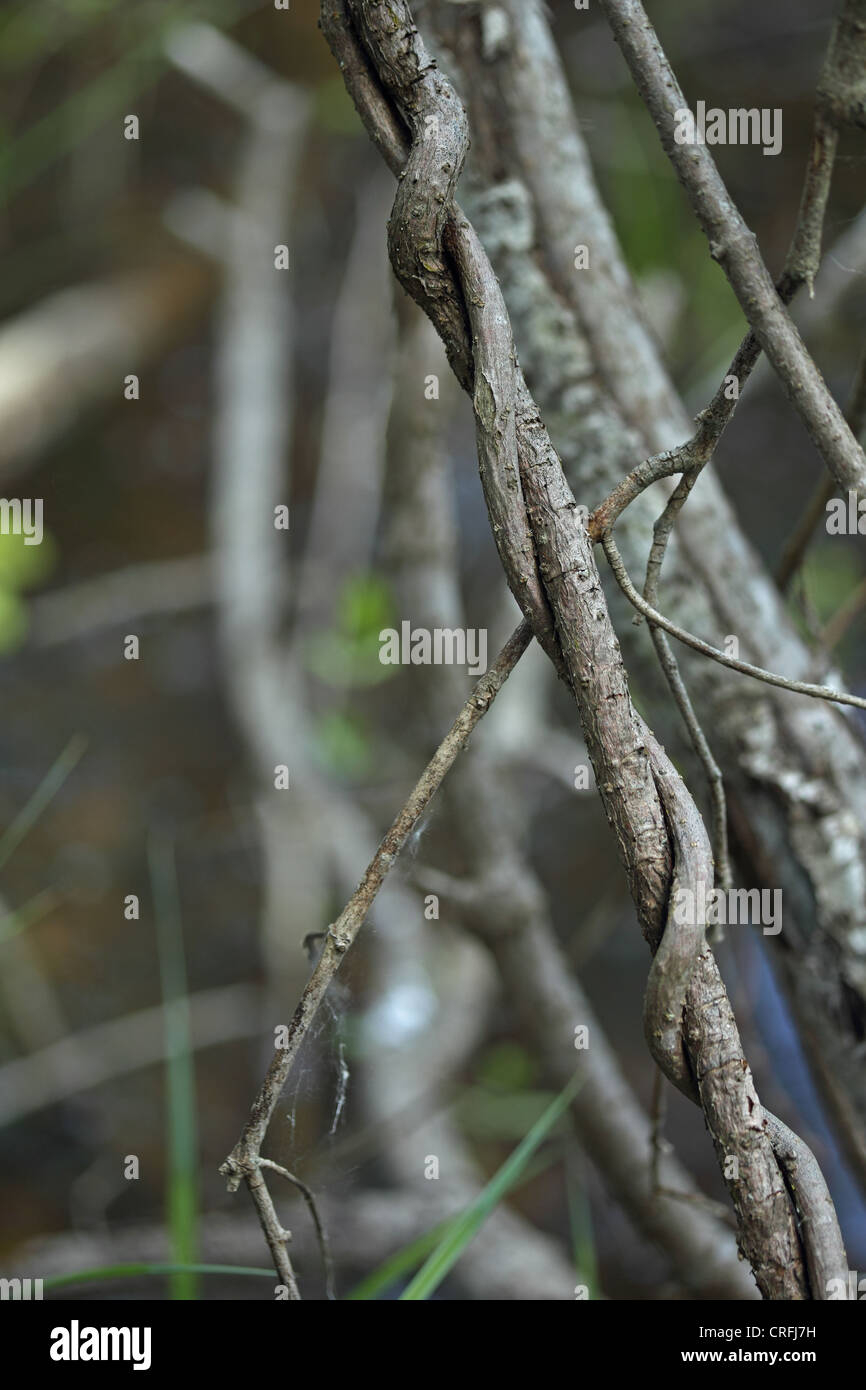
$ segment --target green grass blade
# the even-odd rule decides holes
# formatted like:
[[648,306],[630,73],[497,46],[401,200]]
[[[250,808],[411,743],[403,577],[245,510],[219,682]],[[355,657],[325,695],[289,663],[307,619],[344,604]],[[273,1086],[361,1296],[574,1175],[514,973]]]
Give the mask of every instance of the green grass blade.
[[151,835],[148,848],[165,1023],[168,1197],[167,1210],[170,1245],[175,1265],[185,1267],[170,1275],[171,1298],[178,1300],[194,1300],[197,1295],[197,1278],[189,1267],[196,1263],[198,1228],[196,1094],[186,971],[174,853],[172,845],[161,836]]
[[35,922],[40,920],[57,906],[59,899],[55,891],[51,889],[44,889],[36,894],[20,907],[0,918],[0,946],[24,931]]
[[107,67],[23,131],[6,140],[0,153],[0,188],[7,199],[18,193],[54,162],[81,146],[91,134],[112,119],[118,120],[138,98],[155,86],[166,71],[163,43],[173,27],[202,19],[224,27],[231,25],[247,10],[242,0],[210,0],[209,4],[191,5],[189,0],[179,0],[176,4],[166,6],[160,22],[156,26],[151,18],[140,38],[126,28],[115,35],[123,45],[123,59]]
[[419,1266],[422,1262],[438,1245],[452,1223],[452,1218],[447,1218],[400,1250],[388,1257],[378,1267],[358,1283],[347,1296],[348,1301],[373,1301],[402,1277]]
[[161,1276],[183,1274],[229,1275],[233,1276],[277,1278],[274,1269],[226,1265],[192,1264],[149,1263],[126,1263],[72,1272],[67,1274],[51,1276],[43,1280],[43,1290],[51,1290],[81,1283],[129,1279],[147,1276]]
[[421,1301],[430,1297],[459,1259],[463,1252],[496,1207],[519,1180],[534,1152],[561,1119],[583,1082],[583,1077],[577,1072],[550,1105],[471,1205],[451,1223],[444,1237],[402,1295],[400,1300]]
[[[454,1217],[449,1217],[390,1256],[376,1269],[362,1279],[347,1296],[348,1301],[372,1301],[410,1272],[415,1270],[436,1246],[452,1224]],[[515,1186],[515,1190],[549,1168],[560,1157],[556,1152],[540,1156],[527,1166]]]
[[87,739],[80,733],[71,738],[50,769],[25,805],[0,837],[0,870],[4,867],[43,812],[56,795],[80,759],[87,745]]
[[566,1153],[566,1191],[574,1261],[578,1282],[586,1285],[590,1301],[599,1298],[601,1294],[595,1243],[590,1205],[581,1175],[578,1156],[571,1145]]

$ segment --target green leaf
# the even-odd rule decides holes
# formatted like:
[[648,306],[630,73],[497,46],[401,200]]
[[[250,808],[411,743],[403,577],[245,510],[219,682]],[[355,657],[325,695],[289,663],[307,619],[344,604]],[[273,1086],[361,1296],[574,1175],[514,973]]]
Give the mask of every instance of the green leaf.
[[576,1154],[570,1149],[565,1156],[566,1189],[574,1262],[578,1280],[587,1286],[590,1300],[597,1300],[601,1295],[591,1210],[585,1187],[581,1178]]
[[[417,1268],[423,1259],[435,1248],[451,1226],[454,1218],[448,1218],[386,1259],[377,1269],[363,1279],[346,1297],[350,1300],[375,1301],[380,1294],[397,1283],[404,1275]],[[553,1151],[548,1154],[537,1157],[527,1166],[515,1186],[515,1190],[548,1169],[560,1156]]]
[[34,587],[48,578],[55,566],[57,558],[57,545],[48,531],[44,531],[39,545],[25,544],[26,537],[19,533],[0,533],[0,589],[18,591]]
[[57,894],[51,889],[43,889],[19,908],[0,918],[0,945],[18,935],[53,910],[59,900]]
[[278,1277],[273,1269],[225,1265],[154,1263],[126,1263],[89,1269],[48,1277],[43,1280],[43,1290],[50,1290],[80,1283],[136,1278],[144,1276],[159,1276],[183,1274],[201,1274],[264,1277],[274,1280]]
[[371,574],[352,576],[344,585],[338,601],[338,623],[340,631],[346,636],[357,640],[374,636],[378,642],[379,629],[391,625],[393,618],[393,603],[389,587],[379,575]]
[[517,1182],[535,1151],[560,1120],[582,1085],[585,1078],[577,1071],[567,1085],[551,1104],[510,1156],[469,1207],[451,1222],[445,1235],[424,1265],[401,1296],[401,1301],[424,1301],[434,1293],[491,1214]]
[[332,772],[343,777],[358,777],[369,771],[372,763],[372,750],[370,740],[357,720],[339,711],[331,711],[316,722],[314,733],[316,754],[322,763]]
[[[92,133],[129,110],[129,103],[155,85],[165,70],[164,42],[172,27],[204,17],[218,26],[231,24],[243,9],[240,0],[211,0],[199,5],[186,0],[173,0],[155,12],[148,6],[116,5],[115,9],[119,24],[108,14],[103,30],[105,47],[117,43],[123,52],[122,61],[114,61],[24,129],[0,146],[0,186],[7,201],[63,156],[83,146]],[[57,37],[52,22],[43,15],[41,27],[44,46],[39,53],[44,60],[68,38],[68,25]]]
[[160,836],[151,835],[148,848],[164,1011],[168,1137],[168,1221],[171,1250],[180,1269],[170,1277],[171,1298],[182,1302],[196,1299],[197,1281],[192,1269],[197,1251],[198,1217],[196,1095],[186,970],[173,845]]
[[400,1278],[418,1267],[422,1260],[435,1249],[441,1238],[451,1225],[451,1218],[448,1218],[388,1258],[375,1270],[361,1281],[347,1296],[349,1301],[372,1301],[377,1299],[379,1294],[396,1284]]
[[87,745],[87,738],[78,734],[73,736],[26,804],[0,838],[0,869],[2,869],[59,790],[80,759]]
[[485,1051],[478,1064],[478,1079],[481,1085],[502,1090],[519,1091],[528,1089],[532,1085],[537,1070],[535,1062],[530,1053],[519,1042],[507,1041],[492,1046]]
[[393,678],[398,668],[381,664],[379,634],[383,629],[394,625],[393,603],[389,588],[382,578],[374,574],[355,575],[345,583],[338,599],[334,626],[312,639],[306,646],[307,664],[312,673],[325,683],[335,687],[374,686]]
[[493,1091],[485,1087],[469,1087],[456,1103],[456,1113],[462,1130],[477,1141],[504,1140],[515,1142],[521,1139],[544,1112],[552,1098],[550,1092],[528,1090],[516,1092]]

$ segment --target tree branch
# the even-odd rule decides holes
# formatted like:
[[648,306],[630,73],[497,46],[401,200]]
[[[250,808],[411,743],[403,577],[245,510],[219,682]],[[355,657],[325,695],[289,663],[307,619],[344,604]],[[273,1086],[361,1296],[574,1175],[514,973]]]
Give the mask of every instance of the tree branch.
[[[754,332],[838,486],[866,497],[866,459],[786,310],[761,257],[754,238],[731,199],[706,144],[678,144],[675,139],[678,112],[688,109],[684,96],[640,0],[600,0],[641,95],[657,127],[665,151],[688,196],[696,216],[709,242],[711,256],[721,265]],[[851,4],[862,8],[863,0],[849,0]]]
[[[589,539],[576,520],[576,508],[536,408],[517,369],[515,376],[516,451],[544,592],[554,613],[562,660],[576,697],[601,796],[617,835],[642,923],[652,941],[660,936],[658,917],[666,895],[670,848],[660,806],[652,781],[597,575]],[[453,92],[429,59],[404,4],[396,0],[385,8],[372,0],[349,0],[349,11],[356,20],[372,62],[352,65],[367,74],[366,86],[353,89],[363,117],[371,85],[371,68],[377,71],[413,138],[407,175],[425,136],[435,148],[439,130],[455,113]],[[759,1141],[743,1152],[745,1187],[753,1196],[745,1203],[739,1186],[732,1192],[740,1221],[741,1240],[763,1290],[771,1296],[803,1297],[804,1285],[789,1208],[778,1205],[770,1146]],[[475,271],[464,300],[482,355],[503,338],[501,323],[507,319],[494,277],[478,259],[478,248],[465,219],[456,211],[452,222],[441,221],[443,238],[463,269]],[[448,342],[450,309],[455,297],[444,283],[446,268],[438,254],[432,260],[435,278],[432,290],[414,273],[412,248],[397,249],[392,235],[391,248],[396,271],[435,320],[459,375],[460,341]],[[481,428],[497,427],[507,448],[510,403],[490,390],[490,400],[481,403],[475,390],[476,424]],[[406,216],[407,196],[398,192],[397,205],[408,237],[419,227],[423,239],[441,223],[435,210],[412,203],[412,221]],[[723,1125],[730,1117],[709,1076],[704,1101]],[[460,118],[443,138],[443,151],[461,155]],[[729,1009],[724,1032],[739,1053],[743,1076],[749,1076]],[[371,133],[380,138],[383,128],[381,99],[370,117]],[[334,0],[323,0],[323,25],[327,33],[335,16]],[[434,171],[431,180],[435,202],[443,196],[441,179]],[[345,11],[338,28],[342,45],[349,37]],[[737,1132],[726,1136],[734,1150],[746,1136]],[[412,179],[415,199],[423,198],[420,176]],[[487,301],[474,292],[475,284],[483,284]],[[523,576],[508,575],[512,590]],[[507,376],[498,378],[507,391]]]
[[683,629],[648,604],[637,591],[629,578],[613,537],[609,534],[603,538],[602,544],[616,578],[627,598],[640,613],[653,623],[695,650],[727,667],[782,689],[814,698],[866,709],[866,699],[827,687],[790,679],[730,656]]

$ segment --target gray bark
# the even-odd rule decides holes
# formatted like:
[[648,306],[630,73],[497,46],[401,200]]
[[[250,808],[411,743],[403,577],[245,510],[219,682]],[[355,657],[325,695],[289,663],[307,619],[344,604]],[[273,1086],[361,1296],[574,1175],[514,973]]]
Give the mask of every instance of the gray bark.
[[[636,306],[638,300],[591,173],[566,84],[541,7],[535,0],[504,0],[510,28],[493,56],[485,59],[475,21],[462,8],[439,3],[424,8],[440,28],[469,104],[474,143],[471,194],[463,192],[502,284],[524,369],[579,501],[592,510],[640,459],[684,442],[693,432]],[[866,1091],[862,1066],[866,1020],[866,751],[854,719],[840,710],[752,682],[679,648],[677,656],[725,777],[736,857],[745,883],[783,888],[784,930],[770,943],[808,1045],[810,1061],[853,1165],[866,1182]],[[721,646],[727,634],[738,635],[742,656],[790,676],[809,678],[810,658],[787,616],[782,598],[742,530],[712,470],[706,469],[689,500],[687,521],[670,546],[662,592],[663,606],[686,627]],[[612,595],[612,608],[629,666],[635,674],[653,722],[664,738],[680,736],[647,631],[629,622],[621,599]],[[654,519],[669,488],[660,483],[630,506],[617,528],[618,542],[631,574],[642,575]],[[574,272],[572,250],[577,239],[591,246],[591,271]]]

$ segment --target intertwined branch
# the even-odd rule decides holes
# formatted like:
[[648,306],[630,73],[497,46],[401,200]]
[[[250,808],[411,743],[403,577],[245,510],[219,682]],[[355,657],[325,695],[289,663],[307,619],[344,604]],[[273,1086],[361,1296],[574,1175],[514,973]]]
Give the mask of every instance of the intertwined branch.
[[[493,52],[476,7],[429,0],[423,6],[470,109],[473,140],[473,215],[505,291],[528,380],[553,429],[575,495],[588,502],[611,491],[639,458],[673,448],[694,435],[636,307],[636,293],[598,190],[542,0],[500,0],[503,15]],[[864,1179],[862,1056],[864,979],[862,965],[864,822],[864,750],[857,723],[833,705],[817,708],[686,651],[687,669],[722,763],[738,862],[753,881],[782,884],[786,905],[784,935],[769,942],[797,1019],[811,1040],[809,1061],[853,1171]],[[742,633],[751,647],[750,661],[813,681],[813,660],[786,613],[782,597],[743,533],[712,470],[689,498],[689,523],[670,550],[670,579],[682,627],[697,634]],[[816,284],[822,299],[803,306],[803,323],[830,325],[844,285],[862,272],[865,219],[861,214],[837,240]],[[625,623],[619,633],[630,670],[666,725],[670,717],[640,625]],[[654,504],[645,493],[626,517],[618,543],[634,575],[646,566],[645,544]],[[836,485],[828,473],[784,560],[787,578],[794,571]],[[573,249],[576,238],[591,246],[592,271],[574,274]],[[848,419],[856,436],[862,374],[849,399]],[[724,884],[716,834],[718,806],[713,804],[717,880]],[[838,870],[841,842],[850,855],[843,875]]]
[[[640,0],[600,0],[625,57],[637,87],[657,127],[663,147],[688,196],[709,243],[711,256],[721,265],[750,325],[755,339],[766,354],[839,488],[863,495],[866,484],[866,458],[802,340],[763,261],[753,236],[729,195],[706,144],[678,144],[675,139],[676,114],[688,105]],[[827,127],[846,120],[863,126],[863,67],[866,56],[866,7],[863,0],[845,0],[819,86],[818,126],[813,148],[812,171],[803,196],[809,213],[800,219],[800,232],[786,267],[785,298],[804,278],[811,286],[820,252],[820,235],[835,145]],[[750,346],[740,366],[749,370]]]
[[[711,238],[711,253],[722,262],[751,324],[711,402],[698,414],[696,432],[682,445],[640,462],[589,517],[590,535],[601,541],[615,577],[629,601],[648,621],[659,661],[707,778],[713,806],[713,840],[716,878],[726,889],[731,884],[724,782],[681,675],[668,635],[736,671],[789,691],[866,709],[864,699],[812,683],[795,681],[725,654],[658,612],[658,592],[668,544],[678,518],[703,470],[711,461],[764,345],[791,399],[802,397],[802,377],[790,375],[792,358],[802,345],[784,311],[804,283],[814,295],[814,279],[820,265],[824,225],[841,124],[863,124],[864,70],[866,63],[866,1],[846,0],[833,28],[818,87],[812,137],[798,217],[783,271],[775,288],[776,304],[758,248],[744,236],[746,229],[705,146],[691,160],[671,138],[673,117],[683,94],[672,87],[673,73],[641,5],[611,1],[607,12],[638,86],[660,130],[663,143],[707,233],[724,229],[732,253],[726,259]],[[633,584],[612,535],[616,517],[652,483],[679,473],[680,478],[655,525],[642,596]],[[862,366],[845,419],[851,437],[831,436],[841,451],[824,456],[831,476],[815,494],[821,510],[843,475],[852,477],[866,414]],[[786,555],[781,583],[787,581],[803,554],[815,524],[814,508]],[[808,397],[826,403],[827,390],[807,353]],[[822,444],[809,398],[802,411],[816,443]],[[776,312],[763,334],[768,302]],[[760,295],[751,291],[757,282],[763,286]],[[737,391],[727,389],[733,379]]]
[[[847,1263],[833,1207],[816,1162],[800,1139],[762,1110],[700,914],[683,923],[673,911],[678,890],[712,884],[714,868],[706,832],[686,787],[631,703],[626,674],[601,588],[593,548],[540,415],[516,361],[507,311],[484,249],[453,197],[467,148],[466,116],[450,84],[430,58],[403,0],[322,0],[322,26],[369,132],[400,181],[387,233],[395,274],[437,326],[459,383],[472,395],[483,491],[504,572],[527,619],[494,670],[503,679],[533,632],[573,692],[600,794],[617,841],[642,929],[655,955],[647,992],[645,1026],[652,1052],[671,1081],[702,1107],[736,1211],[740,1246],[765,1298],[826,1298],[828,1279],[846,1276]],[[290,1026],[290,1047],[276,1054],[244,1134],[223,1169],[233,1187],[245,1179],[257,1203],[278,1268],[292,1289],[293,1277],[261,1175],[260,1143],[303,1036],[336,968],[363,922],[386,871],[417,818],[421,780],[338,923],[327,931],[324,951]],[[782,376],[802,370],[809,378],[798,404],[829,465],[847,485],[859,486],[862,452],[836,420],[837,410],[789,322],[779,321],[774,301],[754,330]],[[457,724],[425,775],[429,794],[454,759]],[[717,247],[739,277],[742,265],[736,238]],[[705,168],[701,189],[712,206],[713,182]],[[804,1268],[794,1211],[800,1218],[806,1261]]]
[[315,1015],[346,954],[366,918],[385,879],[474,728],[488,710],[505,680],[532,640],[531,626],[524,621],[515,631],[486,674],[479,681],[380,844],[356,890],[335,923],[328,927],[319,959],[292,1018],[285,1045],[276,1050],[241,1136],[220,1170],[232,1192],[245,1182],[252,1198],[277,1272],[292,1302],[300,1298],[287,1246],[291,1234],[280,1225],[261,1167],[275,1167],[261,1156],[261,1147],[276,1106]]
[[[437,324],[460,384],[472,392],[485,497],[509,584],[547,650],[551,650],[551,613],[558,652],[550,652],[574,692],[602,799],[615,832],[644,931],[654,947],[662,939],[670,899],[673,852],[669,822],[677,813],[669,788],[679,780],[632,707],[618,645],[606,610],[591,546],[550,441],[515,360],[507,314],[487,257],[452,197],[466,148],[465,120],[453,90],[429,58],[404,4],[334,3],[324,3],[323,26],[367,127],[401,181],[389,227],[389,248],[397,277]],[[777,1297],[803,1297],[805,1288],[792,1212],[781,1184],[728,1001],[709,950],[691,958],[687,995],[694,1031],[688,1039],[690,1065],[718,1151],[738,1163],[724,1163],[739,1220],[741,1243],[764,1293]],[[531,536],[537,563],[530,569],[527,533]]]

